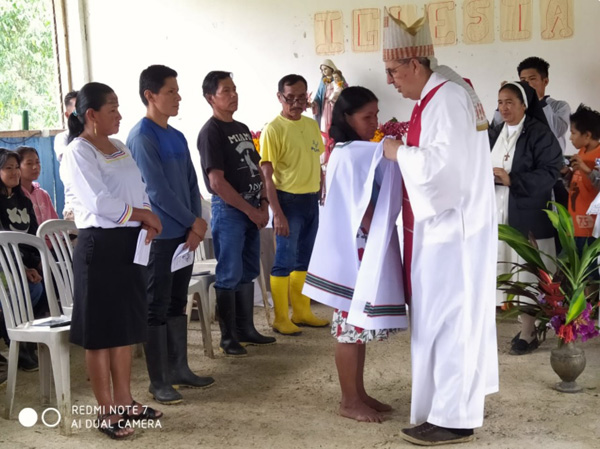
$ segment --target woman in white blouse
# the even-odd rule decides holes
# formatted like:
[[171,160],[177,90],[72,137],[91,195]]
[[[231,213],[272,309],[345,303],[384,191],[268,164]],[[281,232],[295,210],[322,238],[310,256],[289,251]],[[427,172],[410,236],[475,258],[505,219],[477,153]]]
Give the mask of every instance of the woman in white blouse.
[[65,185],[72,192],[75,221],[79,231],[74,257],[74,303],[70,340],[86,349],[86,362],[94,394],[102,409],[98,421],[99,430],[113,438],[126,438],[133,433],[132,426],[125,425],[125,420],[158,419],[162,413],[134,402],[130,389],[131,365],[131,345],[145,342],[147,333],[146,275],[145,267],[133,263],[138,237],[142,228],[147,231],[146,245],[162,230],[160,220],[151,210],[141,175],[129,151],[123,143],[108,136],[118,132],[120,120],[117,97],[111,87],[98,83],[88,83],[80,90],[75,111],[69,118],[69,144],[63,156],[60,171]]

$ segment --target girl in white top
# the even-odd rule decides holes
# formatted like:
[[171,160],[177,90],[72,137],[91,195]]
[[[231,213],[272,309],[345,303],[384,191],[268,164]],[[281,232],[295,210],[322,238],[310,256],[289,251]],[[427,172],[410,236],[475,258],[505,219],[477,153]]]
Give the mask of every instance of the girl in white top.
[[[366,392],[363,376],[366,356],[366,342],[386,340],[396,329],[383,328],[383,320],[356,325],[350,323],[356,305],[361,303],[365,295],[354,294],[360,290],[359,279],[366,273],[372,287],[367,300],[374,305],[371,316],[378,315],[383,308],[376,306],[376,292],[387,291],[398,297],[387,301],[388,316],[394,314],[394,319],[385,320],[386,324],[396,323],[398,328],[407,326],[405,308],[398,277],[389,276],[383,268],[380,275],[367,271],[379,262],[397,272],[401,271],[400,251],[394,224],[399,208],[393,213],[393,206],[388,201],[389,209],[375,207],[382,204],[383,191],[379,194],[386,164],[400,173],[396,164],[380,159],[379,170],[369,171],[377,145],[373,143],[371,148],[365,145],[374,135],[378,125],[378,99],[371,91],[363,87],[355,86],[343,90],[333,110],[330,135],[337,142],[346,144],[336,146],[332,156],[332,165],[327,174],[328,195],[324,207],[303,293],[320,302],[335,307],[332,322],[332,335],[336,338],[335,359],[341,391],[339,412],[341,416],[363,422],[383,422],[383,413],[392,410],[391,406],[375,399]],[[379,260],[360,269],[362,256],[376,253]],[[378,233],[387,236],[380,240],[391,239],[383,244],[385,251],[371,251],[377,243]],[[328,257],[327,252],[347,253],[347,257]],[[347,196],[336,186],[349,185]],[[328,238],[335,232],[345,238]],[[323,257],[328,259],[327,267],[321,265]],[[348,218],[341,225],[339,216]],[[368,178],[368,173],[372,173],[374,178]]]
[[144,342],[147,334],[147,305],[145,295],[145,267],[133,263],[137,240],[141,227],[147,230],[147,245],[162,229],[159,218],[151,212],[142,177],[128,149],[120,142],[108,137],[118,132],[120,120],[117,97],[110,87],[99,83],[88,83],[79,92],[75,111],[69,118],[69,144],[63,155],[60,169],[63,182],[72,194],[75,219],[79,232],[74,258],[74,303],[70,340],[85,348],[87,368],[94,394],[102,411],[98,419],[98,429],[115,440],[133,435],[133,427],[126,424],[126,420],[143,420],[160,418],[162,413],[133,401],[130,388],[131,366],[131,345]]

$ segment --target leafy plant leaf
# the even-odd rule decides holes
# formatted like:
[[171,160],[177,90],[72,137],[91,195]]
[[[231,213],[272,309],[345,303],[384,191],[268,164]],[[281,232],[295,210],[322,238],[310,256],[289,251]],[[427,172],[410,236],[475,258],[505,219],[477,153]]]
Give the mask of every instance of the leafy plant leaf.
[[587,304],[583,288],[579,288],[574,295],[570,303],[568,312],[567,312],[565,324],[569,324],[578,317],[582,313],[585,308]]

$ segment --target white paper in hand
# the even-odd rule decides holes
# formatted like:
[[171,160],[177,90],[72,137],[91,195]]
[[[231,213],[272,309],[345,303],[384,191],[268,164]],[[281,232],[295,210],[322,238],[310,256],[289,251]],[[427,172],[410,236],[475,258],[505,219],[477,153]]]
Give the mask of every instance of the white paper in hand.
[[181,269],[194,263],[194,252],[190,252],[188,248],[184,248],[184,243],[179,245],[174,253],[171,266],[171,271],[174,272]]
[[148,266],[151,244],[152,243],[146,244],[145,240],[147,237],[147,230],[141,228],[138,238],[133,263],[145,266]]

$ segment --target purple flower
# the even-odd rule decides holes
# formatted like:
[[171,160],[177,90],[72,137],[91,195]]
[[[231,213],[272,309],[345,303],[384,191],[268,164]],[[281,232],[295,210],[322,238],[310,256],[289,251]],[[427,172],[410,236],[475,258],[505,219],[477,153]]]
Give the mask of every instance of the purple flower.
[[537,299],[538,303],[543,304],[547,304],[547,301],[545,299],[545,294],[540,292],[537,296]]
[[563,316],[555,315],[550,319],[550,323],[556,333],[558,334],[560,328],[565,322],[565,317]]
[[575,338],[581,338],[581,341],[584,342],[599,335],[599,332],[590,316],[592,309],[591,303],[587,303],[586,307],[579,317],[574,321],[573,326]]

